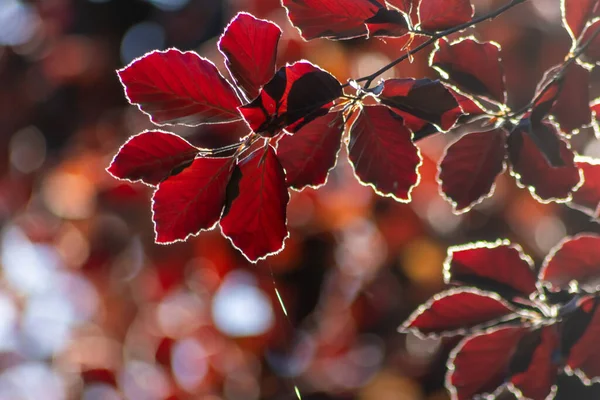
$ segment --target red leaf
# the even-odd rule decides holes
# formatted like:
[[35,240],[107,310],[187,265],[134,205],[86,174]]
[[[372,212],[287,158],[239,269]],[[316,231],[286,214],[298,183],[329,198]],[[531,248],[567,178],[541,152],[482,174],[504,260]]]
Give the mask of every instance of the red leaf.
[[569,205],[597,219],[600,215],[600,211],[599,207],[600,203],[600,161],[585,157],[577,156],[575,157],[577,167],[582,171],[584,177],[584,181],[582,185],[577,191],[573,193],[573,197],[572,201]]
[[506,139],[507,133],[504,129],[500,128],[487,132],[479,132],[466,134],[447,148],[438,169],[438,179],[442,193],[451,203],[455,212],[464,212],[493,194],[495,178],[506,169]]
[[419,0],[386,0],[386,3],[396,8],[405,14],[409,20],[411,26],[417,25],[419,21],[418,10]]
[[557,375],[558,367],[553,361],[554,354],[559,345],[559,340],[558,335],[554,326],[546,326],[525,336],[519,344],[516,355],[513,359],[510,366],[512,376],[510,380],[509,389],[519,398],[538,399],[542,400],[547,398],[551,393],[557,391],[554,385]]
[[563,131],[569,133],[582,127],[587,126],[591,123],[591,111],[589,106],[590,90],[590,71],[576,63],[572,63],[565,69],[564,81],[556,102],[552,108],[551,114],[553,115]]
[[474,9],[471,4],[470,0],[421,0],[418,11],[421,29],[425,31],[439,31],[454,27],[470,21],[474,14]]
[[591,40],[591,43],[588,45],[583,54],[582,59],[587,62],[592,63],[600,63],[600,35],[596,35],[594,39],[591,39],[600,28],[600,20],[598,20],[586,28],[582,36],[581,43],[586,43]]
[[448,75],[449,79],[468,92],[477,95],[505,104],[506,96],[503,71],[499,56],[500,48],[498,44],[491,42],[480,43],[470,37],[451,44],[445,39],[440,39],[430,61],[431,66]]
[[309,40],[317,38],[340,39],[348,39],[367,35],[367,29],[364,22],[375,15],[379,9],[383,8],[382,2],[366,0],[282,0],[282,5],[286,8],[288,16],[292,24],[297,28],[304,39]]
[[447,88],[452,94],[455,98],[459,105],[461,110],[462,110],[461,115],[469,115],[473,116],[486,114],[485,112],[480,105],[479,105],[470,97],[463,94],[459,93],[451,88]]
[[172,133],[160,131],[146,131],[130,138],[118,151],[107,170],[110,174],[116,178],[131,181],[141,181],[150,185],[156,185],[170,175],[174,169],[185,165],[193,160],[198,153],[198,149],[182,138]]
[[382,8],[372,17],[366,20],[365,22],[368,32],[368,37],[400,37],[408,33],[409,28],[405,16],[401,13],[395,10],[390,10]]
[[561,76],[558,75],[562,66],[554,66],[546,71],[538,86],[529,118],[533,124],[539,124],[548,115],[555,104],[561,91],[564,80]]
[[274,149],[269,144],[262,149],[256,151],[238,165],[241,176],[232,179],[228,192],[233,194],[227,199],[227,205],[220,223],[224,235],[229,238],[234,246],[239,249],[249,261],[255,262],[279,251],[284,248],[284,241],[288,234],[286,223],[286,208],[289,200],[289,196],[285,183],[285,173],[277,158]]
[[413,331],[419,335],[436,337],[440,335],[447,336],[461,334],[483,329],[487,326],[497,323],[503,318],[514,313],[516,310],[494,293],[484,292],[470,288],[450,289],[439,293],[417,309],[404,323],[399,330],[404,332]]
[[281,68],[269,82],[262,88],[258,97],[250,103],[238,108],[253,131],[269,137],[274,136],[284,128],[293,133],[312,120],[327,113],[332,104],[342,93],[341,85],[337,79],[327,72],[306,61],[301,61]]
[[164,51],[155,51],[135,60],[123,69],[119,70],[118,74],[125,89],[128,100],[133,104],[137,104],[141,111],[151,116],[151,120],[156,124],[173,123],[195,125],[205,123],[221,123],[239,120],[241,116],[237,110],[240,102],[233,89],[212,63],[193,52],[181,52],[175,48]]
[[572,328],[562,334],[571,342],[567,349],[566,372],[570,374],[576,374],[586,385],[600,381],[600,346],[597,341],[600,336],[600,307],[598,307],[598,298],[588,298],[580,303],[580,308],[567,321],[564,326]]
[[232,173],[233,158],[197,158],[188,168],[160,183],[153,197],[152,209],[157,243],[165,244],[185,240],[190,236],[197,235],[200,231],[212,229],[220,217],[225,203],[226,188]]
[[272,22],[256,18],[250,14],[244,13],[239,13],[226,28],[218,43],[219,50],[224,54],[228,70],[235,81],[248,95],[252,99],[258,95],[259,89],[271,79],[275,73],[277,46],[282,33],[280,28]]
[[544,143],[557,143],[557,149],[563,163],[562,166],[552,167],[526,130],[521,125],[510,134],[508,141],[508,150],[511,167],[511,173],[516,177],[518,184],[522,187],[528,187],[531,193],[540,201],[544,203],[552,201],[560,202],[569,201],[572,193],[579,185],[582,177],[579,170],[574,162],[574,155],[567,143],[558,137],[557,129],[552,124],[544,123],[537,130],[537,137]]
[[488,242],[482,242],[469,245],[450,247],[449,255],[444,264],[444,278],[446,283],[472,286],[482,290],[497,292],[509,299],[515,296],[526,298],[536,290],[536,277],[533,271],[533,262],[523,251],[520,246],[503,242],[492,243]]
[[574,41],[576,41],[582,33],[587,22],[596,16],[600,16],[600,1],[596,0],[561,0],[561,7],[563,19],[563,23]]
[[420,119],[434,124],[445,131],[453,127],[461,113],[459,107],[458,103],[452,94],[440,81],[427,79],[422,79],[406,78],[404,79],[388,79],[381,83],[383,88],[379,97],[380,101],[394,110],[399,110]]
[[278,141],[277,154],[278,158],[286,172],[286,181],[288,186],[298,190],[308,186],[315,188],[325,183],[329,172],[335,165],[341,145],[341,140],[344,129],[344,120],[341,113],[330,113],[325,116],[317,118],[292,135],[285,135]]
[[447,365],[446,386],[452,394],[452,398],[458,400],[471,400],[477,395],[481,398],[496,391],[499,387],[504,385],[513,355],[521,339],[529,333],[529,329],[519,326],[504,327],[467,337],[451,352]]
[[577,281],[581,287],[592,292],[600,290],[600,236],[593,234],[583,234],[564,240],[554,247],[545,259],[539,274],[539,280],[544,282],[550,289],[556,291],[569,289],[569,283],[573,280]]
[[360,182],[371,187],[380,195],[393,197],[396,201],[405,202],[410,201],[410,193],[413,187],[418,184],[419,176],[417,170],[421,163],[421,157],[418,149],[411,140],[412,134],[404,125],[401,119],[384,106],[365,106],[350,128],[350,140],[348,144],[349,159]]

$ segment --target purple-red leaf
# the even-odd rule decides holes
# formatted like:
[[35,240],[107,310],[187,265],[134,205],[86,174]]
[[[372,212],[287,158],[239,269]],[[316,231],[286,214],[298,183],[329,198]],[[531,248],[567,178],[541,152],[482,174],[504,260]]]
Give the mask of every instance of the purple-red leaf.
[[347,39],[367,35],[367,29],[364,22],[375,15],[379,9],[383,8],[383,1],[363,0],[282,0],[282,4],[287,10],[288,17],[293,25],[297,28],[304,39],[309,40],[317,38],[340,39]]
[[554,385],[557,376],[558,368],[555,362],[554,357],[559,345],[559,339],[555,326],[547,326],[530,333],[521,340],[517,348],[517,351],[510,364],[510,370],[511,376],[508,388],[512,392],[519,398],[537,399],[544,400],[557,389]]
[[306,61],[300,61],[293,64],[280,68],[273,78],[261,89],[259,96],[250,103],[239,108],[240,111],[252,130],[265,136],[270,137],[276,134],[284,128],[291,132],[295,132],[307,123],[314,119],[327,113],[332,104],[342,93],[342,87],[338,80],[329,73]]
[[410,201],[410,193],[413,187],[417,185],[419,180],[418,168],[421,163],[421,157],[418,149],[411,140],[412,134],[406,127],[401,118],[396,115],[385,106],[365,106],[351,126],[348,147],[349,159],[360,182],[371,187],[380,195],[393,197],[397,201],[405,202]]
[[504,384],[507,377],[512,358],[519,343],[529,332],[529,328],[518,326],[510,326],[496,329],[464,338],[451,353],[447,365],[446,386],[452,394],[452,398],[456,400],[472,400],[476,395],[484,399],[486,394],[491,394]]
[[196,235],[201,231],[211,229],[220,218],[225,202],[226,189],[233,170],[233,158],[196,158],[188,168],[160,183],[153,197],[152,209],[157,243],[166,244],[187,239],[190,235]]
[[298,190],[308,186],[317,187],[325,183],[329,172],[335,165],[338,153],[341,147],[341,140],[344,129],[344,120],[341,113],[330,113],[314,120],[292,135],[285,135],[278,141],[277,154],[278,158],[286,172],[286,181],[288,186]]
[[577,281],[580,287],[590,291],[596,291],[600,289],[600,236],[593,234],[582,234],[571,238],[564,240],[554,247],[545,259],[539,274],[539,280],[555,291],[564,290],[568,290],[570,281]]
[[277,158],[274,150],[269,144],[262,149],[257,150],[239,164],[239,174],[234,174],[228,189],[227,205],[220,223],[224,235],[229,238],[234,246],[240,250],[249,261],[255,262],[281,250],[288,235],[286,224],[286,210],[289,196],[285,182],[285,173]]
[[130,138],[118,151],[107,170],[110,174],[116,178],[131,181],[141,181],[150,185],[156,185],[170,175],[174,169],[184,166],[192,161],[198,153],[198,149],[182,138],[172,133],[159,131],[146,131]]
[[591,123],[591,110],[589,106],[590,90],[590,71],[576,63],[572,63],[565,69],[561,90],[550,113],[554,116],[556,121],[560,126],[562,131],[569,133],[582,127],[587,126]]
[[536,290],[536,277],[533,271],[533,262],[522,250],[520,246],[503,242],[490,243],[486,241],[470,245],[451,247],[449,251],[449,255],[444,264],[444,278],[446,283],[471,286],[484,290],[497,292],[509,298],[516,296],[526,298]]
[[567,336],[570,342],[568,346],[568,351],[565,370],[571,374],[576,374],[584,383],[589,384],[600,381],[600,347],[598,339],[600,336],[600,310],[598,298],[586,298],[579,302],[579,310],[569,318],[566,325],[571,327],[570,331],[563,333],[563,336]]
[[417,118],[434,124],[444,130],[448,130],[453,127],[460,114],[457,110],[459,106],[454,96],[440,81],[427,79],[403,78],[405,79],[390,79],[382,82],[382,90],[379,96],[380,101],[394,110],[398,110],[411,115]]
[[585,157],[578,156],[575,158],[577,167],[581,170],[584,178],[584,181],[582,185],[572,196],[572,200],[568,205],[587,214],[594,218],[598,218],[600,215],[600,211],[599,207],[600,203],[600,161]]
[[506,169],[506,142],[507,132],[501,128],[486,132],[479,132],[466,134],[447,148],[438,169],[438,179],[442,193],[450,200],[455,212],[466,212],[473,206],[492,194],[496,177]]
[[579,186],[582,177],[574,161],[574,155],[568,144],[559,137],[556,127],[548,123],[542,123],[536,129],[537,140],[546,145],[556,144],[556,151],[559,155],[562,162],[562,166],[552,167],[543,153],[534,142],[526,126],[520,125],[510,135],[508,141],[508,150],[511,167],[511,171],[521,186],[528,187],[531,193],[542,202],[555,201],[559,202],[570,201],[572,192]]
[[471,20],[474,13],[474,9],[471,4],[470,0],[421,0],[418,10],[421,29],[425,31],[440,31],[460,25]]
[[252,100],[257,96],[260,88],[272,78],[275,72],[277,46],[282,33],[280,28],[274,23],[256,18],[248,13],[239,13],[226,28],[218,43],[218,47],[225,57],[227,68],[238,86],[242,88]]
[[494,293],[485,292],[469,288],[461,288],[449,290],[439,293],[417,309],[399,329],[404,332],[411,331],[424,336],[436,336],[440,335],[447,336],[461,334],[483,329],[498,322],[503,318],[513,314],[516,310]]
[[575,42],[582,33],[587,22],[596,16],[600,16],[600,0],[561,0],[561,11],[562,9],[563,22]]
[[506,96],[503,71],[500,59],[500,46],[492,42],[480,43],[470,37],[451,44],[446,39],[440,39],[437,43],[437,48],[432,55],[430,62],[431,66],[446,73],[450,80],[468,92],[477,95],[502,103],[506,102]]
[[240,102],[233,89],[220,73],[212,62],[199,56],[193,52],[181,52],[175,48],[164,51],[155,51],[137,59],[123,69],[119,70],[118,74],[125,89],[128,100],[150,116],[152,121],[159,124],[172,123],[195,125],[206,123],[221,123],[239,120],[241,116],[237,110]]
[[382,7],[374,16],[366,20],[365,24],[367,28],[369,37],[400,37],[408,33],[409,27],[405,16],[401,13],[395,10],[389,10]]
[[580,42],[584,44],[591,41],[583,53],[582,59],[587,62],[592,63],[600,63],[600,35],[595,34],[600,28],[600,19],[599,19],[585,29]]

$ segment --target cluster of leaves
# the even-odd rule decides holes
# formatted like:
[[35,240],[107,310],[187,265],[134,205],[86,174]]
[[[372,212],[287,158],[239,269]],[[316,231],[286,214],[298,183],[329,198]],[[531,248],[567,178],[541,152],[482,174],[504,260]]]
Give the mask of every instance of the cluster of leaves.
[[534,264],[519,246],[505,241],[476,243],[472,245],[452,247],[444,266],[444,276],[446,283],[455,287],[436,295],[417,310],[401,327],[400,331],[413,331],[419,335],[431,337],[467,335],[452,352],[447,365],[446,385],[455,399],[468,399],[500,394],[506,387],[519,398],[542,399],[552,397],[556,391],[555,381],[559,373],[575,374],[588,384],[600,380],[599,347],[597,337],[600,327],[600,263],[600,236],[583,234],[563,240],[546,256],[536,278]]
[[[199,149],[175,134],[158,130],[142,132],[123,145],[107,170],[115,177],[156,186],[152,206],[157,243],[167,244],[186,239],[219,224],[222,234],[253,263],[281,250],[288,235],[286,213],[290,189],[317,188],[326,183],[328,173],[335,165],[342,143],[346,143],[348,157],[358,180],[380,194],[404,203],[411,200],[411,190],[419,183],[421,156],[415,141],[464,126],[469,131],[448,147],[439,164],[438,179],[441,193],[460,214],[493,194],[495,178],[506,170],[540,202],[562,202],[598,217],[600,162],[575,154],[568,139],[581,128],[591,126],[600,107],[597,101],[590,102],[590,72],[600,59],[600,0],[562,0],[563,21],[574,42],[564,62],[546,71],[531,102],[516,111],[509,108],[499,45],[469,36],[450,42],[446,37],[526,1],[515,0],[487,15],[475,18],[471,0],[281,0],[291,22],[306,40],[321,38],[340,40],[359,37],[407,37],[407,53],[373,74],[341,84],[332,74],[305,60],[276,68],[276,53],[282,30],[276,25],[243,12],[234,17],[217,43],[232,81],[228,81],[211,62],[194,53],[175,50],[149,52],[118,72],[128,98],[157,125],[246,124],[250,131],[240,142],[218,149]],[[405,327],[427,334],[449,331],[457,333],[483,325],[487,330],[467,337],[452,355],[448,382],[451,392],[460,399],[491,392],[508,380],[509,389],[524,396],[540,400],[550,394],[558,368],[590,378],[600,374],[585,368],[590,356],[578,347],[590,334],[569,329],[571,320],[594,320],[597,301],[593,290],[585,289],[592,265],[600,258],[593,251],[598,238],[580,237],[564,243],[554,258],[547,259],[536,282],[529,260],[516,246],[482,244],[454,251],[447,268],[448,282],[471,286],[439,295],[418,312]],[[430,45],[434,45],[429,65],[440,73],[441,80],[408,78],[373,81],[382,73]],[[482,351],[498,357],[501,362],[483,366],[477,359]],[[416,34],[428,39],[411,49]],[[569,258],[569,268],[557,261],[559,255]],[[567,284],[573,279],[581,284],[574,289]],[[570,265],[579,260],[582,267]]]

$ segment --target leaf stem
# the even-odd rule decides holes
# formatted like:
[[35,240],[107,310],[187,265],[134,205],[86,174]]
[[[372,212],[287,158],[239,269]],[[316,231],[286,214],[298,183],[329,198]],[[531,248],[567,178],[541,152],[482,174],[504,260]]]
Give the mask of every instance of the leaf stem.
[[[506,11],[519,4],[523,3],[528,0],[513,0],[505,5],[489,13],[472,19],[465,23],[431,35],[429,39],[415,48],[410,50],[404,54],[388,64],[371,74],[355,80],[357,82],[365,82],[365,88],[369,88],[374,79],[403,61],[411,57],[418,52],[427,47],[439,39],[454,33],[468,28],[486,20],[495,18]],[[343,87],[349,86],[348,82]]]

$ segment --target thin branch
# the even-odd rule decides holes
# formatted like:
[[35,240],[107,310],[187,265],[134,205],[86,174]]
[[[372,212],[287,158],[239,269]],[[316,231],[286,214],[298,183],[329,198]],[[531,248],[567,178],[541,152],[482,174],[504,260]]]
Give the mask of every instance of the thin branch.
[[[357,82],[366,82],[365,87],[366,88],[370,87],[372,81],[380,75],[392,68],[401,62],[411,57],[418,52],[427,47],[439,39],[454,33],[468,28],[486,20],[495,18],[506,11],[519,4],[523,3],[528,0],[512,0],[511,2],[490,13],[474,18],[463,24],[457,26],[434,34],[425,42],[404,54],[375,72],[367,76],[354,80]],[[345,84],[344,87],[350,86],[349,84]]]

